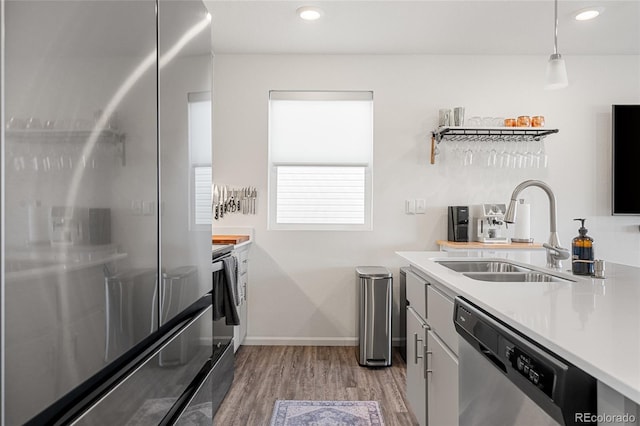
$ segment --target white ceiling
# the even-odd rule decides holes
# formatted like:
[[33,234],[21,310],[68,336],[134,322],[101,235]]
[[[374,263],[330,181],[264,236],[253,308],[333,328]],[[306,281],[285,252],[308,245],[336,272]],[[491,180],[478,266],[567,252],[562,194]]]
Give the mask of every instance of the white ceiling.
[[[277,1],[205,0],[205,4],[213,16],[214,53],[372,54],[421,54],[550,55],[553,51],[554,4],[552,0],[529,1],[519,0],[484,1],[480,0],[348,1],[324,1],[284,0]],[[559,0],[559,18],[558,51],[564,55],[607,55],[611,54],[640,55],[640,0]],[[324,12],[324,16],[316,22],[304,22],[296,16],[295,10],[302,5],[319,6]],[[586,6],[605,6],[604,14],[592,21],[580,22],[573,20],[573,13]]]

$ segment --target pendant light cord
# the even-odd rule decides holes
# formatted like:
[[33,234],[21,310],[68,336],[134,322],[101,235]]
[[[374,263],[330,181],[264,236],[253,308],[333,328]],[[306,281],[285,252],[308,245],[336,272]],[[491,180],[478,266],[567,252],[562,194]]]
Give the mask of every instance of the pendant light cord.
[[558,51],[557,45],[558,29],[558,0],[555,0],[555,11],[554,32],[554,55],[557,55]]

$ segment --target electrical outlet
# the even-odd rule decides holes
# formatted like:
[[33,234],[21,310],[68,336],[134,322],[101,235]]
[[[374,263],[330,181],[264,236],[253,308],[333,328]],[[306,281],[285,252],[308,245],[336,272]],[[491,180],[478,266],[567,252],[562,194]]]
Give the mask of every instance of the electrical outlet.
[[419,199],[415,200],[415,213],[418,214],[425,214],[426,212],[426,200],[424,199]]
[[415,214],[416,212],[416,204],[415,200],[405,200],[405,213],[408,214]]

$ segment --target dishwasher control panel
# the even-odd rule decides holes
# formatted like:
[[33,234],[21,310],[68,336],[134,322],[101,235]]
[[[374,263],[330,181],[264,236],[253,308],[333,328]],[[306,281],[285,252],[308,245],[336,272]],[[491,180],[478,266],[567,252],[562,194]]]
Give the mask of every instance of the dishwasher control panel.
[[554,374],[553,370],[519,348],[513,344],[505,343],[505,356],[510,362],[512,367],[517,371],[531,383],[537,387],[550,397],[552,396],[554,380]]

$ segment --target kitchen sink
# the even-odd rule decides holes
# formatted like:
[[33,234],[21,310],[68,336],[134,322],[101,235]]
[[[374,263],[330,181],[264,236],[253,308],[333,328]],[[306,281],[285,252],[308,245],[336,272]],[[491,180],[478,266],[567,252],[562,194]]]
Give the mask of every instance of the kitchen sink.
[[573,282],[575,281],[540,272],[532,271],[526,272],[473,272],[463,273],[464,276],[471,278],[475,280],[497,282]]
[[531,271],[531,269],[503,261],[435,261],[439,264],[457,272],[480,272],[484,273],[489,272],[524,272]]

